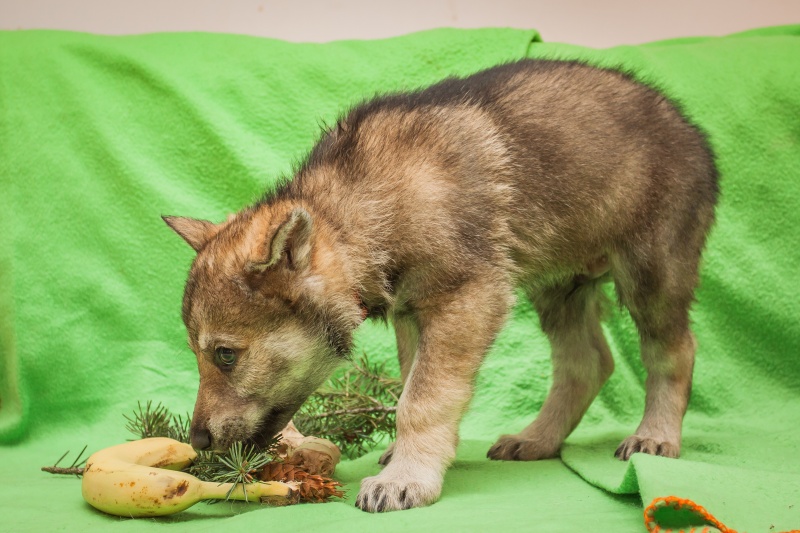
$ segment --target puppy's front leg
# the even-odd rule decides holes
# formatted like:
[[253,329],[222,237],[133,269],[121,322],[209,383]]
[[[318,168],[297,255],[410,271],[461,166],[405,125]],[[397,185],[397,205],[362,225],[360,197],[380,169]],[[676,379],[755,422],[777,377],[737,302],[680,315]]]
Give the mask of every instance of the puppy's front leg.
[[425,302],[417,313],[420,331],[418,355],[411,368],[397,411],[397,437],[391,461],[380,474],[363,480],[356,504],[362,510],[376,512],[404,509],[426,505],[435,501],[440,495],[445,470],[455,456],[458,424],[471,396],[474,377],[486,352],[497,334],[513,300],[510,284],[500,275],[490,274],[462,285],[458,290]]

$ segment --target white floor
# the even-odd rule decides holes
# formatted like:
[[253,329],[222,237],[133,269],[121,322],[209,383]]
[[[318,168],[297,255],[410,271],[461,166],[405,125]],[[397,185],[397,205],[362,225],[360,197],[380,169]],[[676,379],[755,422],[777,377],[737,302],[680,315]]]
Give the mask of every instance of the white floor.
[[667,38],[698,35],[721,35],[759,26],[800,23],[800,0],[671,0],[665,3],[642,0],[393,0],[60,0],[0,0],[0,29],[51,28],[111,34],[139,33],[163,31],[203,31],[237,33],[278,38],[293,41],[323,42],[332,40],[382,38],[440,26],[465,27],[502,26],[538,29],[546,41],[562,42],[599,47],[638,43]]

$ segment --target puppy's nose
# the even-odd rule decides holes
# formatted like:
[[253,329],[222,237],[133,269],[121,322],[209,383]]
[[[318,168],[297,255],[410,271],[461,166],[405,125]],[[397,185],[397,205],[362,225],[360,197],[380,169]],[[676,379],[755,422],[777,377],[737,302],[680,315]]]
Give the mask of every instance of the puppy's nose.
[[211,436],[209,431],[205,428],[199,429],[194,429],[194,427],[191,431],[191,444],[194,449],[199,450],[205,450],[211,448]]

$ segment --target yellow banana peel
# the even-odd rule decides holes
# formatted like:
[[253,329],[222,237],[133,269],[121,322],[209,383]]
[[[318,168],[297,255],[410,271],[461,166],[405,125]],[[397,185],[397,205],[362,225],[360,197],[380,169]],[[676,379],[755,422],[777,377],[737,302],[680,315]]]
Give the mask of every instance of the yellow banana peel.
[[[159,437],[128,442],[98,451],[87,459],[82,481],[82,493],[85,500],[94,507],[109,514],[127,517],[147,517],[167,515],[182,511],[202,500],[211,499],[225,499],[234,484],[205,482],[180,470],[190,465],[197,455],[190,445],[172,439]],[[256,482],[237,486],[231,491],[229,499],[245,500],[258,501],[263,497],[273,501],[291,498],[296,487],[289,483],[271,482]]]

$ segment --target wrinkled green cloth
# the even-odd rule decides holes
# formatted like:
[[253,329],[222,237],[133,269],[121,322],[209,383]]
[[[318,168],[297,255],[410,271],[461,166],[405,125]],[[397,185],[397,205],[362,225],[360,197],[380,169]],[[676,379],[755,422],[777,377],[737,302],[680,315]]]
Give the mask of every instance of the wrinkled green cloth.
[[[800,25],[754,30],[723,38],[695,38],[599,50],[541,42],[536,32],[510,29],[436,30],[386,40],[303,44],[233,35],[174,34],[110,37],[51,31],[0,32],[0,444],[0,529],[11,531],[138,530],[149,527],[201,530],[243,527],[409,530],[644,531],[641,504],[667,494],[693,499],[732,528],[752,533],[800,528],[800,290],[795,282],[800,258]],[[360,477],[377,473],[379,451],[338,467],[349,493],[345,502],[274,509],[238,503],[199,505],[171,518],[126,521],[96,512],[82,501],[79,480],[37,472],[68,450],[97,449],[128,439],[122,414],[131,412],[139,399],[161,401],[179,413],[192,410],[198,375],[180,318],[181,289],[193,252],[161,222],[162,213],[219,220],[260,196],[311,147],[323,123],[331,123],[349,105],[377,92],[418,86],[524,56],[584,60],[599,65],[623,67],[680,102],[686,113],[708,133],[722,176],[722,199],[705,258],[693,319],[699,343],[692,401],[685,421],[682,460],[635,455],[628,464],[613,460],[613,449],[637,425],[644,406],[644,376],[632,321],[621,309],[612,312],[605,328],[618,368],[564,448],[562,459],[520,464],[487,461],[484,453],[500,433],[517,431],[529,423],[544,400],[550,381],[549,349],[530,306],[522,299],[484,364],[470,411],[465,417],[458,459],[447,475],[441,501],[427,508],[375,516],[353,508]],[[394,358],[394,335],[381,324],[364,324],[357,335],[358,348],[377,360]]]

